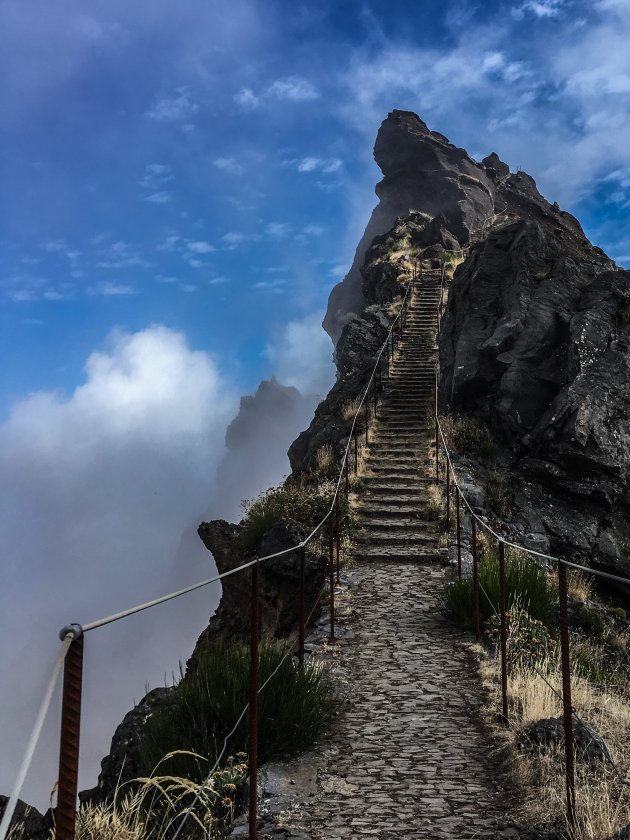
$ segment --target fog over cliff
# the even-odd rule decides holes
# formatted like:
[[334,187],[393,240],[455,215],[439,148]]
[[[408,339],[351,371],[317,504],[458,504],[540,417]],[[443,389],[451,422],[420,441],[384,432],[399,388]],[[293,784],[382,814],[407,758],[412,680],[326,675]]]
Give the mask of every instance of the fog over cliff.
[[[69,621],[85,623],[215,574],[214,560],[195,533],[199,520],[215,513],[237,519],[241,500],[280,480],[288,471],[287,446],[307,422],[330,366],[331,343],[319,326],[322,340],[301,342],[312,334],[319,315],[291,323],[267,353],[285,381],[291,379],[282,365],[299,373],[305,396],[275,380],[261,384],[255,397],[244,398],[238,417],[239,397],[235,385],[222,374],[220,361],[190,347],[184,335],[157,325],[135,333],[112,332],[104,349],[91,353],[85,365],[85,382],[71,394],[39,391],[14,404],[0,431],[0,523],[4,558],[0,606],[6,626],[14,630],[0,652],[0,673],[13,690],[3,693],[0,709],[0,791],[9,793],[59,644],[57,633]],[[82,734],[81,786],[92,785],[115,726],[147,687],[170,681],[219,601],[218,584],[86,636],[84,719]],[[22,797],[42,809],[56,776],[59,709],[57,696]]]

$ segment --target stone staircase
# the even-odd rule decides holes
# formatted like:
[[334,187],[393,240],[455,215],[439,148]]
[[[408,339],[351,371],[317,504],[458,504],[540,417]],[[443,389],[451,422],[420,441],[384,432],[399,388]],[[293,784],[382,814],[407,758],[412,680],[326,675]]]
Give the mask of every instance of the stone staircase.
[[413,292],[405,321],[405,328],[391,367],[391,374],[378,406],[376,423],[370,424],[369,445],[356,512],[358,532],[355,538],[355,555],[358,560],[432,560],[438,557],[436,524],[426,516],[427,484],[433,482],[432,440],[430,434],[434,390],[435,338],[437,327],[436,311],[440,292],[440,271],[424,273]]

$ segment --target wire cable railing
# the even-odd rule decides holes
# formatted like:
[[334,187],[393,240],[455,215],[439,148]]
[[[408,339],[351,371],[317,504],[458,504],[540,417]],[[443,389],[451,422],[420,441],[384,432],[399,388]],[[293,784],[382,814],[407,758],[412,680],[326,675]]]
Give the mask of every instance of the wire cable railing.
[[355,459],[354,470],[357,474],[357,442],[361,413],[364,418],[366,444],[368,440],[371,401],[376,415],[379,397],[405,326],[405,318],[417,276],[417,268],[414,262],[399,310],[388,328],[385,339],[376,352],[375,360],[352,420],[329,507],[307,536],[294,546],[260,557],[256,557],[227,571],[165,595],[84,624],[70,623],[59,632],[62,646],[50,681],[48,685],[0,826],[0,840],[6,840],[17,801],[29,769],[62,667],[64,671],[61,727],[59,776],[57,784],[57,806],[54,811],[56,840],[74,840],[78,778],[84,634],[165,603],[249,569],[251,574],[251,596],[252,614],[250,638],[250,700],[226,740],[217,761],[221,760],[228,741],[249,710],[250,717],[249,787],[250,791],[249,830],[252,840],[256,835],[257,793],[256,772],[258,696],[278,670],[280,665],[262,686],[258,686],[258,607],[259,595],[258,572],[261,563],[297,552],[299,568],[299,602],[298,637],[286,654],[285,659],[297,644],[300,665],[304,660],[305,629],[322,597],[321,592],[309,616],[305,617],[305,549],[328,523],[329,548],[327,589],[330,597],[330,640],[335,641],[335,583],[340,581],[340,543],[342,523],[339,500],[343,489],[348,496],[351,446],[354,442]]
[[[557,691],[537,668],[533,668],[562,703],[564,736],[566,791],[566,820],[571,831],[576,825],[575,779],[573,718],[585,726],[572,705],[570,639],[568,613],[568,595],[567,568],[604,580],[630,586],[630,578],[590,567],[518,544],[502,535],[474,510],[462,488],[462,483],[458,478],[440,419],[438,406],[439,376],[439,357],[435,365],[435,399],[434,408],[435,430],[435,478],[440,481],[440,447],[444,452],[446,496],[446,527],[449,534],[451,498],[455,496],[456,520],[457,573],[462,579],[460,503],[467,509],[471,522],[473,617],[477,639],[480,635],[479,593],[481,589],[500,621],[500,655],[502,714],[507,723],[509,715],[508,693],[507,638],[509,617],[507,607],[505,549],[512,549],[556,567],[558,578],[558,586],[560,629],[560,655],[562,692]],[[479,525],[498,545],[499,587],[499,610],[479,581],[477,533]],[[622,785],[630,785],[630,780],[625,777],[606,749],[605,755]],[[438,336],[441,330],[443,293],[441,292],[436,314]]]

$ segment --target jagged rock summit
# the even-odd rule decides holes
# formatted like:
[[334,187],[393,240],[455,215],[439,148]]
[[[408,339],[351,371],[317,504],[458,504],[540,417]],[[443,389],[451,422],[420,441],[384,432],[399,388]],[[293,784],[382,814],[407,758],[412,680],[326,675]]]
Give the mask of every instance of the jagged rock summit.
[[472,233],[479,230],[494,210],[495,179],[508,168],[494,155],[487,159],[488,167],[473,160],[464,150],[453,145],[444,135],[431,130],[415,113],[394,109],[383,122],[379,130],[374,149],[374,157],[384,176],[375,189],[379,200],[356,251],[353,263],[344,280],[333,289],[323,325],[336,344],[344,326],[352,315],[361,313],[366,303],[362,288],[360,269],[368,249],[375,237],[391,229],[397,217],[407,217],[412,210],[420,211],[434,217],[441,216],[445,225],[463,246],[468,244]]

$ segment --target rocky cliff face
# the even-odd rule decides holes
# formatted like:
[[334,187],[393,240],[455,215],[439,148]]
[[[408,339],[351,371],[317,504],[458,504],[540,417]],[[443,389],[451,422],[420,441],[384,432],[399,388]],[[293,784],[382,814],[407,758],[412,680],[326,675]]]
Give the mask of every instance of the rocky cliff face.
[[518,207],[520,217],[481,240],[455,274],[440,342],[441,365],[440,402],[443,410],[473,416],[490,426],[503,447],[517,491],[514,498],[514,517],[517,529],[546,534],[553,552],[587,559],[629,574],[630,566],[630,272],[617,270],[604,253],[586,240],[577,221],[537,197],[528,178],[526,194],[520,194],[518,176],[511,176],[505,197],[507,206]]
[[432,132],[416,114],[394,109],[380,126],[374,149],[374,157],[384,176],[375,189],[380,202],[375,208],[357,249],[352,266],[343,281],[332,290],[323,326],[337,344],[344,326],[351,317],[360,314],[368,301],[364,294],[361,271],[367,251],[376,236],[390,231],[397,217],[407,217],[412,210],[421,211],[433,217],[442,215],[446,226],[464,246],[472,233],[479,230],[494,211],[494,177],[499,176],[495,169],[477,163],[462,149],[457,148],[438,132]]

